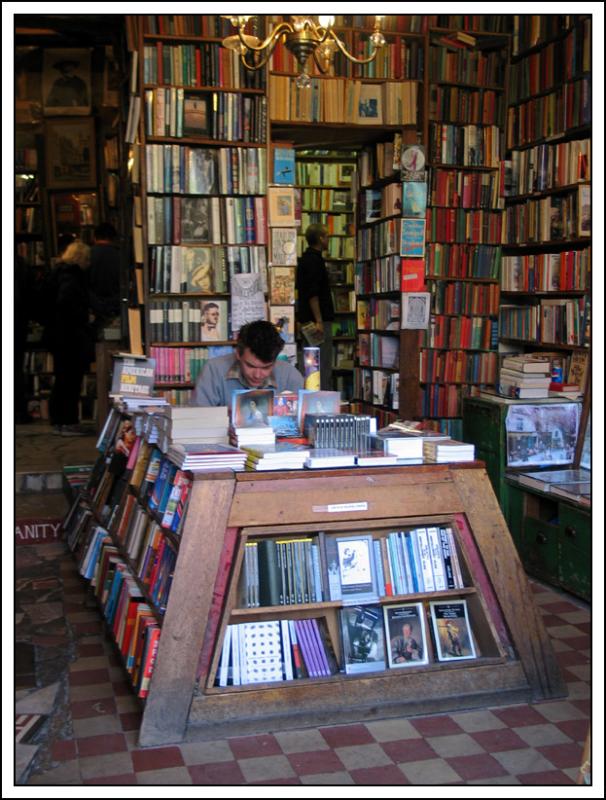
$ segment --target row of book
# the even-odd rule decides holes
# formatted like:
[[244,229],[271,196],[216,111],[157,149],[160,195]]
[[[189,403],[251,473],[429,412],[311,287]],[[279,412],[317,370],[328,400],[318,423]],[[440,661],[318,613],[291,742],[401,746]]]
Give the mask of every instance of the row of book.
[[89,577],[107,625],[115,640],[136,695],[142,699],[147,696],[159,644],[160,628],[153,611],[118,551],[101,528],[90,541],[100,543],[88,565],[85,577]]
[[310,211],[302,210],[301,217],[301,228],[304,232],[311,224],[319,224],[326,227],[329,236],[353,236],[353,221],[352,216],[344,213],[325,211]]
[[233,32],[233,27],[230,20],[219,15],[181,14],[177,15],[169,14],[148,14],[143,16],[143,34],[155,34],[165,36],[200,36],[222,38]]
[[432,307],[437,314],[489,315],[498,315],[500,292],[499,285],[495,283],[478,283],[455,281],[430,281],[430,291],[432,299]]
[[507,115],[506,128],[507,149],[533,143],[552,136],[560,136],[570,129],[589,125],[591,121],[591,85],[589,79],[585,78],[564,85],[546,95],[509,107]]
[[498,244],[502,241],[503,221],[503,214],[499,211],[480,209],[443,208],[437,207],[428,211],[427,218],[427,234],[433,242],[450,242],[463,243],[472,242],[480,244]]
[[402,167],[402,158],[403,146],[401,133],[394,133],[393,139],[365,146],[359,151],[357,161],[357,180],[359,188],[369,186],[379,179],[385,178],[399,172]]
[[269,87],[269,111],[271,120],[293,120],[311,122],[383,125],[414,125],[417,121],[417,106],[418,82],[408,81],[365,84],[360,81],[338,78],[328,81],[312,78],[310,87],[302,89],[288,76],[271,75]]
[[369,260],[395,254],[400,254],[402,227],[402,220],[397,217],[376,222],[370,227],[358,228],[356,238],[356,260]]
[[500,125],[504,119],[505,101],[503,92],[485,88],[479,89],[431,84],[429,94],[429,119],[458,124],[495,125]]
[[590,53],[591,37],[590,20],[585,20],[581,25],[574,27],[563,39],[558,35],[557,39],[534,53],[512,63],[511,68],[511,93],[510,102],[514,103],[533,95],[537,95],[553,87],[564,79],[569,80],[580,77],[591,70],[591,57]]
[[511,171],[509,195],[523,195],[541,192],[560,187],[564,187],[591,179],[591,142],[588,138],[552,144],[546,143],[522,150],[513,150],[511,154]]
[[399,401],[399,372],[388,372],[378,368],[373,369],[356,367],[354,371],[354,396],[374,405],[397,410]]
[[366,300],[358,298],[356,308],[357,327],[358,331],[365,330],[398,331],[400,327],[400,302],[390,298],[372,297]]
[[442,81],[453,83],[491,87],[503,87],[505,78],[506,58],[502,52],[483,52],[466,48],[455,48],[451,46],[446,46],[443,41],[433,39],[429,51],[428,70],[431,81]]
[[538,199],[531,199],[507,207],[503,230],[505,243],[512,244],[539,242],[548,243],[555,240],[577,239],[591,236],[591,186],[582,184],[564,195],[552,195]]
[[224,194],[265,194],[267,189],[266,176],[266,153],[264,148],[223,147],[217,148],[206,148],[185,146],[176,144],[149,144],[145,146],[146,168],[146,188],[148,193],[163,193],[205,195]]
[[499,325],[500,335],[505,338],[525,340],[543,343],[564,344],[578,346],[588,345],[588,334],[587,323],[589,319],[589,305],[586,298],[555,298],[553,299],[542,299],[539,305],[528,306],[502,305],[499,312]]
[[144,110],[145,130],[147,137],[193,137],[218,141],[243,142],[254,144],[263,144],[266,140],[267,110],[267,101],[264,95],[250,95],[226,92],[188,93],[184,88],[168,88],[146,89],[144,93]]
[[434,277],[463,278],[473,278],[499,280],[502,255],[500,247],[484,244],[477,244],[441,243],[427,243],[426,266],[427,275]]
[[223,355],[223,347],[171,347],[151,346],[149,355],[156,360],[155,379],[155,384],[170,383],[194,383],[208,359],[213,357],[217,349]]
[[185,197],[173,196],[147,197],[147,214],[148,244],[267,244],[266,217],[266,198],[262,196]]
[[366,366],[378,367],[384,369],[395,369],[399,370],[400,343],[399,338],[392,336],[388,336],[375,333],[365,334],[361,332],[358,336],[358,364],[363,367]]
[[[462,401],[464,396],[470,396],[473,392],[477,391],[477,387],[469,384],[446,384],[430,383],[421,387],[420,398],[421,416],[430,418],[445,417],[462,417]],[[453,435],[460,435],[458,427]]]
[[474,316],[466,316],[452,317],[439,314],[430,316],[430,324],[423,337],[423,347],[436,348],[486,350],[496,350],[499,330],[503,336],[503,327],[497,325],[497,320]]
[[397,253],[365,262],[356,261],[355,268],[354,284],[356,295],[393,291],[399,291],[401,283],[401,258]]
[[262,276],[263,286],[267,283],[267,263],[265,246],[233,246],[223,247],[164,245],[149,247],[150,266],[149,283],[149,293],[227,293],[230,280],[237,274],[258,273]]
[[430,188],[430,204],[434,207],[438,206],[469,209],[473,208],[492,209],[502,208],[504,201],[501,191],[500,178],[494,171],[486,172],[473,172],[440,168],[431,168],[429,180]]
[[533,48],[539,44],[561,36],[562,32],[570,30],[576,25],[584,22],[579,15],[551,15],[535,14],[533,15],[515,15],[513,19],[512,44],[512,51],[514,55],[519,55],[525,51]]
[[419,380],[425,383],[451,383],[482,384],[495,385],[497,377],[497,352],[480,353],[458,350],[446,350],[422,349],[419,355],[420,363]]
[[265,85],[265,70],[250,71],[244,68],[240,60],[239,53],[224,47],[218,42],[189,43],[175,44],[157,41],[153,44],[143,44],[143,83],[159,85],[168,84],[185,87],[209,87],[243,89],[263,89]]
[[346,189],[326,188],[319,188],[303,187],[301,193],[301,206],[305,209],[312,209],[315,211],[324,211],[334,213],[341,213],[352,211],[353,207],[353,203],[350,190]]
[[152,342],[219,342],[228,343],[230,336],[230,331],[228,319],[228,300],[208,297],[203,300],[182,301],[178,300],[154,301],[149,303],[150,327],[150,337]]
[[501,290],[512,292],[537,292],[584,291],[588,290],[591,271],[591,247],[575,250],[566,250],[555,253],[544,253],[510,256],[503,256],[501,271]]
[[496,125],[481,126],[468,124],[464,125],[456,125],[429,121],[429,143],[428,150],[432,163],[437,164],[468,166],[499,167],[500,157],[500,130]]

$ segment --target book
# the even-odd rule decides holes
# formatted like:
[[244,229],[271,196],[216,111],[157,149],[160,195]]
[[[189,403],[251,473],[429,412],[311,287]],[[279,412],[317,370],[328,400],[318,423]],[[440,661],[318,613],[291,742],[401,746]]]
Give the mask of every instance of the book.
[[430,613],[437,657],[439,661],[453,661],[477,658],[472,632],[469,623],[467,605],[465,599],[452,602],[429,601]]
[[376,449],[371,449],[370,451],[356,455],[356,464],[361,467],[397,465],[402,460],[395,454],[386,452],[382,449],[378,448]]
[[420,258],[424,258],[425,252],[425,229],[426,219],[404,218],[401,221],[400,252],[401,256],[407,258],[413,257]]
[[317,469],[355,466],[356,460],[356,455],[354,451],[347,451],[336,448],[314,448],[305,462],[305,466],[310,469]]
[[[296,241],[297,228],[283,227],[271,229],[271,261],[272,265],[296,266],[297,262]],[[280,301],[276,304],[285,304],[285,301]]]
[[312,346],[318,346],[322,344],[324,340],[324,335],[318,329],[314,322],[308,322],[301,325],[300,331],[306,343]]
[[281,145],[276,145],[273,149],[273,183],[278,184],[289,184],[291,185],[295,183],[295,151],[293,147],[288,147]]
[[551,360],[542,358],[540,354],[534,354],[507,356],[502,360],[501,368],[509,369],[524,373],[529,373],[550,374],[551,370]]
[[400,458],[423,458],[423,439],[411,432],[383,429],[377,432],[376,436],[371,436],[370,441],[377,444],[382,443],[384,451],[389,454],[395,455]]
[[402,668],[412,666],[417,666],[429,663],[426,634],[425,617],[422,603],[407,604],[391,605],[383,607],[385,627],[387,638],[387,659],[389,668]]
[[152,394],[154,382],[155,359],[135,354],[120,353],[113,355],[111,395],[142,397],[148,397]]
[[232,395],[231,414],[232,425],[236,429],[251,427],[269,427],[268,418],[273,411],[274,399],[274,389],[243,389],[234,391]]
[[406,292],[401,295],[402,308],[401,317],[401,329],[410,329],[423,330],[428,328],[429,324],[431,308],[431,295],[427,292]]
[[372,540],[371,534],[359,534],[348,536],[335,536],[332,545],[336,544],[336,552],[341,590],[341,598],[344,605],[354,605],[362,603],[378,602],[378,587]]
[[295,191],[293,187],[268,186],[267,191],[268,217],[269,227],[294,227],[296,222],[295,215]]
[[386,665],[385,656],[385,636],[381,606],[375,605],[357,605],[344,608],[339,611],[340,628],[342,643],[343,663],[346,674],[358,674],[385,670]]
[[445,440],[425,440],[423,443],[423,456],[428,461],[437,463],[456,462],[473,461],[475,457],[475,447],[476,446],[451,439]]

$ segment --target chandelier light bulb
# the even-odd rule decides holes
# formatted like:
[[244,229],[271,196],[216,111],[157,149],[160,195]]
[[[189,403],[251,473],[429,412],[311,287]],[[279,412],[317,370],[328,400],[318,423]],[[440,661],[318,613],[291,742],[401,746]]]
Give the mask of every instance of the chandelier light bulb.
[[307,89],[311,87],[312,80],[309,75],[305,71],[296,78],[295,82],[296,86],[300,89]]
[[370,38],[371,43],[376,47],[381,47],[385,45],[386,41],[384,35],[379,31],[374,31]]
[[330,28],[334,25],[335,17],[331,15],[322,15],[318,17],[319,23],[323,28]]

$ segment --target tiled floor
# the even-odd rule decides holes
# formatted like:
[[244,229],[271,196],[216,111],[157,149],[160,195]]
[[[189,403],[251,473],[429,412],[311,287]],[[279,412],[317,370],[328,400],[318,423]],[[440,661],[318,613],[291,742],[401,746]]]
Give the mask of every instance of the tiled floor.
[[449,784],[570,785],[576,783],[590,716],[590,616],[588,606],[534,582],[532,586],[570,693],[568,698],[528,705],[519,705],[440,715],[317,728],[143,749],[136,742],[141,710],[126,681],[110,640],[106,639],[99,614],[63,543],[17,547],[17,642],[22,645],[22,677],[17,684],[18,714],[40,714],[47,717],[29,742],[23,742],[21,782],[29,786],[74,784],[205,785],[299,784],[338,785],[445,785]]

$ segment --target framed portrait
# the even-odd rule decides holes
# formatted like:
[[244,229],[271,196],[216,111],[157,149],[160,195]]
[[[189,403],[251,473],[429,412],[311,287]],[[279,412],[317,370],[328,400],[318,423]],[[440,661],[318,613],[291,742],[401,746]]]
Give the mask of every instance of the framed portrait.
[[46,169],[47,185],[48,189],[71,189],[92,187],[96,185],[95,140],[94,121],[91,117],[84,119],[67,119],[47,120],[45,124]]
[[83,116],[91,114],[91,54],[90,49],[51,49],[44,50],[42,80],[42,88],[43,110],[45,115],[79,115]]

